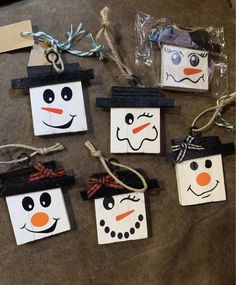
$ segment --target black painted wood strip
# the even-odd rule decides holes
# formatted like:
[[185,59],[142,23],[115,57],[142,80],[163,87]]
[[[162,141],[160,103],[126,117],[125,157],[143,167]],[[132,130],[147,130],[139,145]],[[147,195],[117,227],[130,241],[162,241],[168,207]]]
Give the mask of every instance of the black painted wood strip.
[[128,96],[118,96],[114,98],[96,98],[96,106],[98,107],[102,107],[107,109],[112,108],[138,107],[151,107],[149,108],[156,107],[173,107],[175,104],[175,100],[172,98],[164,98],[157,96]]

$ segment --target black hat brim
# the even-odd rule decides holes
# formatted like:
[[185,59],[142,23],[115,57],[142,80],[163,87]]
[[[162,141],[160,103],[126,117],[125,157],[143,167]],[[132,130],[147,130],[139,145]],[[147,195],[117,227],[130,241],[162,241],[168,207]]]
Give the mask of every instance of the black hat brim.
[[[33,166],[29,166],[22,169],[6,173],[0,174],[0,180],[1,184],[0,189],[0,197],[4,197],[22,194],[34,192],[44,190],[48,190],[60,187],[73,185],[75,181],[74,176],[66,175],[60,176],[62,177],[47,178],[35,181],[29,181],[29,176],[37,171]],[[55,161],[45,162],[43,166],[50,168],[54,170],[57,168]]]
[[[83,201],[84,200],[92,200],[109,196],[119,195],[129,193],[135,193],[132,191],[130,191],[124,188],[122,189],[116,189],[102,185],[100,189],[93,195],[89,198],[88,195],[87,191],[81,191],[80,193]],[[128,171],[116,171],[116,175],[122,180],[122,182],[132,187],[140,189],[144,186],[143,185],[140,179],[137,175],[132,172]],[[153,179],[149,180],[145,177],[145,179],[148,185],[148,189],[150,189],[159,188],[159,184],[157,180]],[[96,173],[98,174],[94,174],[91,178],[99,178],[109,175],[106,173]]]
[[45,86],[54,84],[72,82],[89,80],[90,79],[94,79],[94,74],[93,69],[83,70],[81,69],[79,64],[65,64],[65,71],[61,73],[57,73],[51,66],[35,66],[27,68],[28,76],[27,78],[12,79],[12,89],[28,89],[36,87]]
[[[198,150],[188,149],[182,161],[190,160],[203,157],[206,157],[219,154],[223,155],[227,155],[234,154],[235,152],[235,147],[234,143],[230,143],[222,144],[217,136],[213,136],[209,137],[203,137],[195,138],[193,142],[191,143],[202,146],[205,149],[201,150]],[[166,160],[171,163],[174,164],[176,163],[176,159],[178,155],[178,151],[176,152],[167,153]],[[176,140],[172,140],[172,145],[178,145],[184,142],[184,140],[182,139],[178,139]]]

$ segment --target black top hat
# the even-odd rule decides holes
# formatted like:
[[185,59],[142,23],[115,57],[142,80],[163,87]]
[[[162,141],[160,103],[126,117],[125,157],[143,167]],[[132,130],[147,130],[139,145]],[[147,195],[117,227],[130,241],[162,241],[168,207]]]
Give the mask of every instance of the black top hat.
[[9,172],[0,174],[0,197],[4,197],[26,193],[34,192],[42,190],[47,190],[59,187],[73,185],[74,183],[74,176],[66,175],[62,167],[58,168],[55,161],[50,161],[43,164],[39,162],[34,166],[25,167],[19,170]]
[[[221,143],[218,136],[200,137],[193,137],[189,136],[185,139],[175,139],[171,141],[172,147],[172,153],[167,154],[167,161],[175,164],[175,163],[188,160],[219,154],[225,155],[234,154],[235,152],[235,147],[234,143],[230,143],[224,144]],[[178,158],[181,158],[179,162]]]
[[[134,191],[130,191],[122,187],[116,187],[118,184],[112,179],[112,182],[108,181],[108,183],[105,182],[106,177],[110,177],[111,178],[107,173],[97,173],[99,174],[95,174],[89,178],[93,181],[91,187],[97,186],[99,188],[98,189],[94,194],[90,196],[89,192],[91,188],[87,191],[81,191],[81,196],[83,200],[91,200],[104,197],[117,195],[129,193],[134,193]],[[135,173],[126,170],[124,171],[116,171],[115,173],[120,180],[124,183],[132,187],[138,188],[142,189],[143,185],[140,179]],[[149,180],[145,178],[145,179],[148,185],[148,189],[159,188],[159,184],[157,180],[153,179]],[[110,186],[107,185],[110,183],[114,183],[114,187]]]
[[132,107],[137,108],[135,107],[147,108],[158,107],[156,108],[163,107],[173,107],[175,104],[175,100],[172,98],[165,98],[160,96],[160,88],[133,87],[112,87],[112,98],[96,98],[96,107],[102,107],[106,109],[113,108],[128,107]]
[[61,73],[56,72],[51,65],[37,66],[27,67],[28,77],[24,78],[14,79],[12,81],[12,89],[27,89],[46,85],[71,82],[88,80],[89,79],[94,79],[94,74],[93,69],[83,70],[80,67],[79,63],[65,64],[65,70]]

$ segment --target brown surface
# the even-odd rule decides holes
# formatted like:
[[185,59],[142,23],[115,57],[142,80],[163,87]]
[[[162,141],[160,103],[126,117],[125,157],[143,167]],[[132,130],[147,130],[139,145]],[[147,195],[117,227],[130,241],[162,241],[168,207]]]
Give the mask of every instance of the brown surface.
[[[144,240],[120,243],[102,246],[97,245],[94,209],[93,203],[81,201],[79,192],[83,187],[75,187],[66,194],[66,199],[70,202],[73,213],[71,213],[77,228],[73,231],[21,246],[16,245],[5,201],[0,199],[0,284],[132,284],[139,285],[200,284],[229,285],[234,284],[234,165],[233,156],[225,157],[224,164],[227,193],[227,201],[190,207],[181,207],[178,201],[174,168],[165,163],[165,158],[154,155],[120,155],[119,160],[135,167],[141,167],[152,177],[157,177],[163,183],[163,189],[158,196],[152,198],[150,204],[152,220],[152,237]],[[24,51],[0,55],[1,85],[1,122],[0,126],[1,144],[10,143],[21,143],[37,145],[51,145],[59,140],[67,147],[66,151],[47,157],[62,161],[66,169],[73,169],[76,176],[86,181],[90,174],[101,171],[100,163],[89,156],[83,145],[88,138],[109,156],[109,113],[95,108],[95,97],[100,96],[107,96],[112,85],[125,84],[118,71],[112,63],[104,64],[95,59],[80,59],[83,68],[94,67],[97,77],[96,84],[87,89],[92,128],[89,133],[43,138],[33,136],[29,96],[15,95],[10,91],[11,79],[24,76],[29,56],[29,51]],[[167,16],[180,23],[199,26],[224,26],[229,58],[229,88],[232,93],[234,86],[234,12],[226,1],[212,0],[205,1],[185,0],[176,1],[172,0],[147,1],[130,0],[128,1],[110,1],[110,6],[113,17],[112,21],[119,27],[122,37],[120,45],[129,63],[133,63],[134,41],[133,27],[136,11],[143,11],[159,17]],[[99,29],[98,13],[108,1],[84,0],[33,1],[20,1],[13,4],[0,7],[0,26],[30,18],[33,24],[38,25],[40,29],[61,39],[72,23],[76,25],[81,21],[88,30],[95,32]],[[215,103],[213,99],[193,96],[184,97],[176,96],[177,105],[181,106],[180,112],[166,114],[166,140],[168,149],[172,138],[183,137],[194,116],[204,108]],[[234,135],[215,127],[207,135],[219,135],[223,143],[232,141]],[[234,116],[232,108],[226,115],[227,119],[233,120]],[[78,61],[74,56],[66,55],[68,62]],[[1,154],[1,159],[8,159],[10,154]],[[1,172],[9,168],[1,166]]]

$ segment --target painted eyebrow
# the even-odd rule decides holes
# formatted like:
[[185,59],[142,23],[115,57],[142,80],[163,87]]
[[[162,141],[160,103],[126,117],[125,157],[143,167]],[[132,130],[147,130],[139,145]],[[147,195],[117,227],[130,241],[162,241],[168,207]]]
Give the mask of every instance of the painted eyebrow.
[[183,53],[181,51],[177,50],[173,50],[169,48],[165,47],[164,49],[167,53],[171,53],[178,52],[179,53],[184,57]]
[[148,112],[147,115],[144,111],[144,113],[138,116],[137,119],[139,119],[141,117],[146,117],[150,118],[154,116],[152,114],[151,116]]
[[192,55],[196,55],[196,54],[202,57],[203,58],[205,58],[207,55],[207,53],[200,53],[194,52],[192,53],[191,53],[187,56],[190,57]]
[[135,199],[136,198],[135,195],[132,199],[130,196],[132,195],[128,195],[127,197],[123,198],[120,202],[120,203],[125,200],[130,200],[134,202],[138,202],[140,199],[139,198]]

